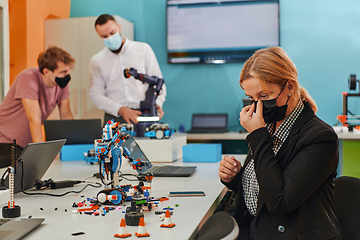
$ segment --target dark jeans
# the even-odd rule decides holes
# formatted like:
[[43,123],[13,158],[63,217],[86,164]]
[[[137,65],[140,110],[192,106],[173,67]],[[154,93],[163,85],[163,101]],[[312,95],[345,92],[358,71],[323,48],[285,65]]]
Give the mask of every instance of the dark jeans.
[[[10,143],[0,143],[0,168],[7,167],[11,165],[11,148],[12,144]],[[17,157],[20,156],[20,155],[23,150],[24,149],[17,145],[16,146],[16,151]]]

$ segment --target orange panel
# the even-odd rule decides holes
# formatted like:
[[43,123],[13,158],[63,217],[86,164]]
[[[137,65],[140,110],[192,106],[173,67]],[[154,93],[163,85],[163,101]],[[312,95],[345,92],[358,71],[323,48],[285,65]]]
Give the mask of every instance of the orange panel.
[[10,32],[10,84],[12,84],[18,74],[25,69],[31,67],[37,67],[37,58],[39,54],[44,51],[44,20],[52,18],[69,18],[70,14],[70,8],[71,0],[9,0],[9,10]]
[[45,50],[44,37],[44,23],[45,19],[54,18],[69,18],[70,14],[70,0],[56,0],[58,1],[50,0],[27,0],[27,49],[27,54],[26,59],[27,67],[37,67],[37,58],[39,54]]
[[25,25],[26,19],[26,0],[9,0],[9,36],[10,44],[9,42],[10,52],[10,85],[12,84],[16,77],[20,72],[26,68],[26,23]]

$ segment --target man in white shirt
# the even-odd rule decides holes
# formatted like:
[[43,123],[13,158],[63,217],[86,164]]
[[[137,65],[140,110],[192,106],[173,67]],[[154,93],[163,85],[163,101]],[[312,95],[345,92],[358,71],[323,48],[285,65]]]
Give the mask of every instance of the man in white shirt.
[[[145,94],[148,88],[148,84],[145,84],[138,80],[131,78],[126,79],[124,76],[124,69],[134,68],[140,73],[162,78],[162,74],[155,55],[151,47],[146,43],[133,41],[121,37],[121,25],[117,23],[111,15],[105,14],[99,16],[95,22],[95,29],[98,35],[103,41],[105,48],[91,58],[89,65],[90,78],[92,85],[90,89],[90,96],[94,104],[100,109],[105,111],[104,123],[113,118],[116,122],[127,123],[138,123],[137,118],[141,115],[140,106],[140,101],[145,100]],[[166,94],[166,86],[164,84],[160,93],[156,100],[157,115],[161,118],[164,113],[162,109]]]

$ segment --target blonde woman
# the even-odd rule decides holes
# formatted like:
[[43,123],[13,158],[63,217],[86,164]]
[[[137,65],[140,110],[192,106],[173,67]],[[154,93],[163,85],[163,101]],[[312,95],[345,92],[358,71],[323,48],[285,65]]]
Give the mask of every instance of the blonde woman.
[[341,239],[339,224],[334,212],[333,195],[333,180],[336,176],[336,171],[338,163],[338,137],[331,127],[316,116],[317,107],[314,101],[305,89],[301,87],[298,81],[296,67],[281,47],[272,47],[259,50],[250,58],[246,62],[240,76],[240,85],[253,103],[243,108],[240,113],[240,123],[249,133],[246,139],[249,149],[248,155],[243,166],[233,157],[227,156],[220,162],[219,173],[221,180],[228,188],[237,191],[238,195],[235,217],[240,228],[240,235],[238,239],[277,240],[310,240]]

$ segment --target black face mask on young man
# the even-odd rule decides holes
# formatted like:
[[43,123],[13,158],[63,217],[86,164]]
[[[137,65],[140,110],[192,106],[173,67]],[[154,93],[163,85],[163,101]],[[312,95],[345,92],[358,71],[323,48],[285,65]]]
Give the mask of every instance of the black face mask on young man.
[[[279,94],[275,99],[267,100],[262,100],[263,106],[263,116],[265,123],[269,124],[272,123],[277,122],[283,119],[285,116],[287,109],[288,105],[287,104],[290,97],[290,95],[287,100],[287,101],[284,105],[280,107],[276,105],[276,101],[277,99],[280,95],[285,87],[285,85]],[[251,100],[252,103],[255,103],[255,108],[254,112],[256,112],[257,102],[259,101]]]
[[65,88],[70,80],[71,80],[70,74],[66,75],[65,77],[61,78],[56,77],[55,80],[55,81],[58,85],[61,88]]

